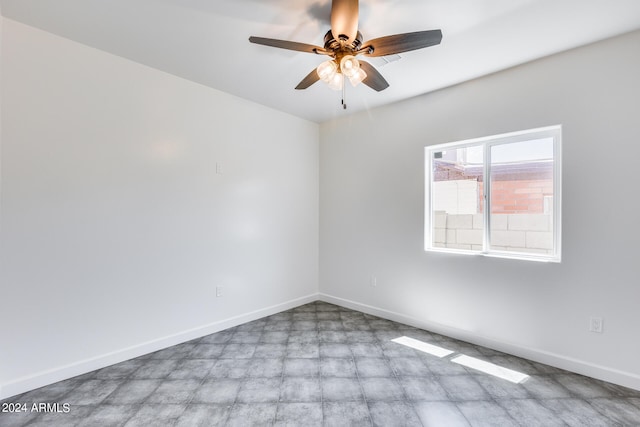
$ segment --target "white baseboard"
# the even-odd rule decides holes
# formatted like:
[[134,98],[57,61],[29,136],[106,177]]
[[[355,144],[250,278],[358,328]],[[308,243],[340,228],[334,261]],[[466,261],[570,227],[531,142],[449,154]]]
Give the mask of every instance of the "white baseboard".
[[418,319],[399,313],[322,293],[319,293],[319,299],[323,301],[412,326],[441,334],[446,336],[482,346],[544,364],[637,390],[640,390],[640,376],[632,373],[626,372],[534,348],[525,347],[515,344],[500,341],[441,324]]
[[0,400],[83,374],[169,347],[178,344],[223,330],[305,304],[318,300],[320,294],[312,294],[306,296],[215,322],[168,336],[156,339],[88,359],[83,360],[20,378],[0,385]]
[[80,375],[194,339],[318,300],[323,301],[420,328],[531,360],[640,391],[640,376],[626,372],[545,351],[503,342],[437,323],[421,320],[399,313],[326,294],[320,293],[310,295],[215,322],[199,327],[92,358],[76,362],[14,380],[0,385],[0,400],[60,381]]

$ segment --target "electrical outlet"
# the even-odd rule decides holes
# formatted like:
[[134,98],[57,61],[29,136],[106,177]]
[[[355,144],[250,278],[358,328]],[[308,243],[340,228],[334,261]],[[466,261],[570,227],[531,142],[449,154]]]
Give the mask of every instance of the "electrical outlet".
[[603,319],[600,317],[591,317],[590,320],[590,331],[596,333],[603,333]]
[[216,172],[216,174],[223,174],[223,167],[221,163],[220,162],[216,162],[215,166]]
[[371,287],[377,287],[377,277],[374,275],[372,275],[370,279],[370,283]]
[[216,289],[216,297],[222,297],[223,295],[223,287],[221,286],[217,286]]

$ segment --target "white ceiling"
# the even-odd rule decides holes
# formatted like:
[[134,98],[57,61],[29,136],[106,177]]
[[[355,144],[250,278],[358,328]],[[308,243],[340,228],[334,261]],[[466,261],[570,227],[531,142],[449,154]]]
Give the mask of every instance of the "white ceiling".
[[[330,0],[0,0],[2,14],[6,17],[184,78],[315,122],[412,97],[555,53],[640,28],[640,0],[360,0],[360,28],[365,40],[392,34],[441,28],[444,37],[441,45],[402,54],[401,59],[377,67],[391,85],[380,94],[363,85],[347,88],[347,111],[340,107],[340,92],[331,91],[322,81],[303,91],[293,90],[297,83],[327,57],[250,44],[247,39],[251,35],[297,41],[322,46],[324,34],[329,30]],[[377,65],[384,61],[369,61]]]

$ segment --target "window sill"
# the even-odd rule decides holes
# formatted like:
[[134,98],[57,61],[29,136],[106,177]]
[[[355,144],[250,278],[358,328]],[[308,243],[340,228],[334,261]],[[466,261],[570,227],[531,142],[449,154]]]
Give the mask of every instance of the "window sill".
[[429,247],[424,249],[426,252],[450,254],[470,256],[476,256],[492,258],[513,259],[513,260],[530,261],[545,263],[561,263],[561,259],[560,256],[541,256],[519,253],[497,252],[486,252],[465,250]]

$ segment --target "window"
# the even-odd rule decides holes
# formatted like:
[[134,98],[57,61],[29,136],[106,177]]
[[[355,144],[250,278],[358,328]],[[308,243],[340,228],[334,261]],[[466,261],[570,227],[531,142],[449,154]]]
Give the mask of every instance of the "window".
[[425,250],[432,251],[479,254],[503,257],[560,262],[560,206],[561,126],[549,127],[426,147],[426,193]]

